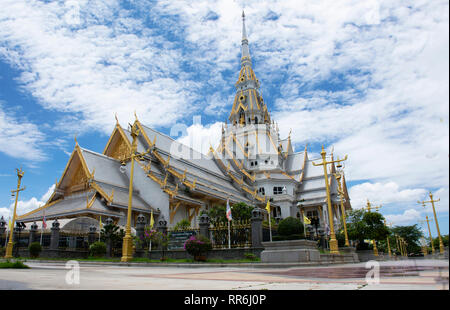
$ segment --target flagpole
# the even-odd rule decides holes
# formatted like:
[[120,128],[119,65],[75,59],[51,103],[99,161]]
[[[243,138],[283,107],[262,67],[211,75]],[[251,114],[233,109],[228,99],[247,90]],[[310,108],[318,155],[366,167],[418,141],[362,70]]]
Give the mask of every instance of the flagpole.
[[303,219],[304,232],[304,236],[306,240],[306,226],[305,219]]
[[8,231],[10,226],[9,222],[10,224],[10,215],[8,218],[8,224],[6,232],[5,244],[5,248],[6,248],[8,240],[8,235],[9,237]]
[[270,212],[268,212],[269,214],[269,228],[270,238],[270,242],[272,242],[272,238],[271,223],[271,217]]
[[[6,232],[5,244],[5,248],[6,248],[8,241],[9,234],[7,233]],[[10,224],[9,226],[10,221],[10,217],[9,216],[8,223],[7,232],[10,228]]]
[[231,249],[231,245],[230,230],[230,220],[228,220],[228,241],[229,249]]
[[45,219],[45,208],[43,211],[43,220],[41,226],[41,232],[40,241],[40,245],[42,246],[43,230],[44,223]]
[[43,228],[41,225],[41,232],[40,241],[40,245],[42,245],[43,232]]

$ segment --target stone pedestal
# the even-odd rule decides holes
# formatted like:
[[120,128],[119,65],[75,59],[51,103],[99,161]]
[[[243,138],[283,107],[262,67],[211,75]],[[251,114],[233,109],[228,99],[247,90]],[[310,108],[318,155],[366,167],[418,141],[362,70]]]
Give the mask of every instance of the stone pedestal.
[[136,251],[139,251],[143,249],[144,241],[144,236],[146,220],[145,216],[143,214],[139,214],[137,218],[136,225],[135,230],[136,228],[136,235],[139,239],[141,242],[138,243],[136,249]]
[[52,224],[51,232],[51,236],[50,249],[55,250],[57,250],[59,245],[60,227],[59,228],[60,224],[55,218],[55,220]]
[[262,247],[263,235],[263,230],[262,223],[263,217],[262,212],[260,208],[255,208],[252,210],[251,225],[252,247],[254,248],[258,248]]
[[96,230],[96,226],[92,225],[89,227],[88,240],[88,244],[90,245],[96,241],[97,237]]
[[210,239],[209,229],[210,227],[210,220],[208,215],[206,214],[204,214],[200,216],[199,229],[199,234],[209,239]]
[[261,262],[266,263],[286,263],[309,262],[320,262],[320,253],[316,246],[316,242],[307,240],[289,240],[287,241],[263,242],[262,243],[263,248],[264,246],[264,250],[261,254]]
[[165,216],[161,216],[161,217],[158,221],[157,231],[163,233],[163,234],[167,234],[168,229],[167,224],[167,222],[164,217]]
[[0,240],[3,236],[4,237],[6,241],[6,233],[5,235],[6,227],[7,223],[6,222],[3,217],[3,215],[0,219]]
[[[109,229],[105,229],[106,233],[107,231],[105,238],[106,236],[106,257],[111,258],[112,256],[112,245],[111,234],[111,230]],[[113,225],[113,221],[110,217],[106,219],[105,223],[106,225],[104,226],[111,226]]]
[[30,227],[29,238],[29,245],[34,242],[37,241],[37,232],[38,226],[35,221]]

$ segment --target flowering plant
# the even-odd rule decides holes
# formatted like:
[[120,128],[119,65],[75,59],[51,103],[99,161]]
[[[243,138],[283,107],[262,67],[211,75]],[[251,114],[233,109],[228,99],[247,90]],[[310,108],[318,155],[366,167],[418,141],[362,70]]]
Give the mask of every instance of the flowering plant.
[[199,236],[193,235],[195,236],[192,236],[186,241],[184,245],[184,249],[191,255],[195,258],[199,256],[205,255],[208,251],[212,249],[212,247],[211,243],[209,239],[201,235]]

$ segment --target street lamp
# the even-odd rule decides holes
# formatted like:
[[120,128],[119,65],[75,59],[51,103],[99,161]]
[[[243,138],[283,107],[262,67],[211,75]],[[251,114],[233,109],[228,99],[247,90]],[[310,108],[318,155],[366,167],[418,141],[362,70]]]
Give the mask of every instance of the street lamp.
[[444,247],[442,239],[440,232],[437,218],[435,208],[434,202],[439,202],[440,200],[441,199],[435,200],[433,200],[433,196],[430,190],[429,194],[430,200],[428,201],[418,201],[418,203],[421,203],[423,207],[425,207],[425,203],[431,203],[432,205],[433,212],[436,225],[437,233],[438,233],[439,243],[440,253],[443,254],[444,252]]
[[[369,213],[371,212],[371,209],[375,209],[375,211],[377,211],[383,206],[372,206],[368,199],[367,200],[367,207],[366,207]],[[373,246],[374,256],[378,256],[378,250],[376,244],[376,240],[373,240]]]
[[[22,169],[16,169],[17,173],[18,179],[17,189],[11,191],[13,197],[15,194],[15,202],[14,206],[13,217],[11,227],[14,227],[14,225],[16,217],[16,212],[18,197],[19,192],[26,189],[24,188],[26,187],[20,188],[21,180],[24,174],[24,170],[23,172]],[[5,258],[7,259],[12,258],[13,242],[13,229],[10,229],[10,234],[8,243],[6,248],[5,255],[4,259]]]
[[[386,239],[387,240],[388,254],[390,258],[392,255],[390,245],[389,238],[389,234]],[[388,226],[386,222],[386,218],[384,221],[384,223],[386,227]],[[391,224],[388,225],[391,226]]]
[[134,125],[130,125],[131,129],[132,142],[130,156],[121,159],[121,167],[119,168],[120,172],[124,173],[125,169],[126,161],[131,160],[131,168],[129,186],[129,194],[127,216],[127,222],[126,226],[125,235],[123,239],[122,254],[121,262],[129,262],[132,258],[132,243],[131,228],[132,206],[133,180],[134,172],[134,161],[143,158],[143,156],[150,152],[151,150],[138,154],[136,153],[137,147],[137,138],[140,132],[136,121]]
[[328,177],[327,164],[338,163],[347,160],[347,154],[344,159],[340,160],[336,160],[326,161],[326,153],[324,149],[323,144],[321,153],[322,159],[322,163],[317,164],[313,162],[311,163],[315,166],[323,166],[326,189],[327,201],[328,207],[328,211],[330,230],[330,254],[339,254],[338,248],[338,244],[335,236],[332,210],[330,194]]
[[345,238],[345,246],[347,247],[351,246],[349,244],[347,229],[346,220],[346,214],[344,206],[344,193],[341,184],[341,180],[343,176],[342,164],[339,162],[336,167],[338,168],[337,173],[333,173],[338,183],[338,193],[340,197],[340,204],[343,221],[344,230]]

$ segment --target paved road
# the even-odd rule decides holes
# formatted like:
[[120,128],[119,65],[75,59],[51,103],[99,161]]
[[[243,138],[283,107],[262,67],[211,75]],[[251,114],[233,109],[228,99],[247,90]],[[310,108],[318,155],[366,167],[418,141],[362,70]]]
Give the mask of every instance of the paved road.
[[273,290],[329,290],[333,289],[350,290],[448,290],[449,262],[442,260],[410,260],[406,261],[380,262],[379,272],[380,280],[379,284],[366,282],[367,272],[374,269],[366,269],[366,263],[313,267],[265,268],[231,267],[155,267],[133,266],[99,265],[88,263],[81,263],[79,269],[79,284],[77,280],[75,269],[66,269],[65,263],[58,263],[26,262],[32,269],[0,269],[0,289],[40,289],[44,290],[53,289],[113,290],[117,289],[158,290],[260,290],[264,289]]

